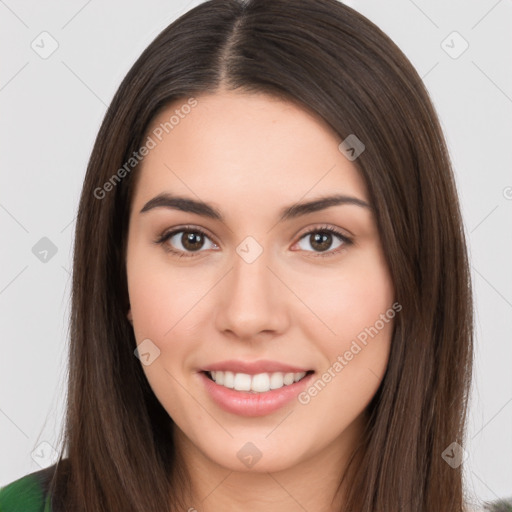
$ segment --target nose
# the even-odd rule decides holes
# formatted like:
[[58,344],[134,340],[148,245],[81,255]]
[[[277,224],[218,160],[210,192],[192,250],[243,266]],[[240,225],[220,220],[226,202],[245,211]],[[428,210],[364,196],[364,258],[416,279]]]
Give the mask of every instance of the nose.
[[224,279],[216,299],[216,326],[219,331],[241,340],[253,340],[264,337],[279,335],[288,328],[290,317],[287,305],[290,298],[286,288],[281,281],[277,278],[265,251],[254,261],[248,262],[237,254],[234,258],[233,266]]

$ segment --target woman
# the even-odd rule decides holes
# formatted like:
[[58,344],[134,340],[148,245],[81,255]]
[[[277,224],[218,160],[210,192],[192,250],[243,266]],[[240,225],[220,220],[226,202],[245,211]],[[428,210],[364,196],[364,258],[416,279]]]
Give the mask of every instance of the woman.
[[228,0],[212,0],[192,9],[164,30],[139,58],[122,83],[106,115],[90,159],[77,217],[73,279],[69,385],[65,436],[58,464],[12,483],[0,493],[0,510],[91,511],[257,510],[388,511],[468,511],[461,479],[466,408],[472,368],[472,301],[465,241],[451,166],[438,119],[419,76],[397,46],[366,18],[336,0]]

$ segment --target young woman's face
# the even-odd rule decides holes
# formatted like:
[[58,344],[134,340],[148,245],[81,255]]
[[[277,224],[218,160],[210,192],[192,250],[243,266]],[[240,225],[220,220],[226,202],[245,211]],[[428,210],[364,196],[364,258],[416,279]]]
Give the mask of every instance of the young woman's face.
[[[354,165],[338,147],[342,140],[319,118],[294,105],[265,95],[221,92],[176,102],[156,118],[144,142],[148,151],[141,165],[130,213],[127,255],[127,275],[131,308],[127,316],[133,325],[143,369],[154,392],[175,423],[177,439],[200,456],[233,471],[278,471],[326,454],[348,453],[364,426],[363,411],[378,389],[387,365],[395,311],[393,288],[365,187]],[[333,196],[346,196],[347,200],[303,208],[304,204]],[[206,371],[215,371],[216,384]]]

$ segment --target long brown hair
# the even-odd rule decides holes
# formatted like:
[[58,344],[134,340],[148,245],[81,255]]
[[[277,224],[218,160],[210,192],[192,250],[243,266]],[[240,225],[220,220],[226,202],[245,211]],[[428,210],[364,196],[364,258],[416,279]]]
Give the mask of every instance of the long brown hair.
[[472,303],[465,238],[451,164],[438,118],[419,75],[398,47],[372,22],[337,0],[210,0],[190,10],[166,28],[141,55],[122,82],[106,114],[91,155],[80,201],[75,233],[67,411],[61,455],[53,481],[55,510],[160,512],[185,506],[179,499],[187,480],[171,437],[172,420],[158,402],[133,351],[136,346],[133,330],[126,317],[128,298],[125,261],[128,215],[137,167],[117,173],[141,146],[152,119],[171,102],[215,92],[219,87],[271,94],[300,104],[322,117],[343,140],[352,133],[366,145],[355,163],[366,183],[401,311],[396,317],[388,367],[382,382],[368,409],[368,426],[345,476],[349,481],[344,512],[422,512],[463,510],[462,466],[453,468],[443,460],[442,453],[453,441],[463,446],[473,350]]

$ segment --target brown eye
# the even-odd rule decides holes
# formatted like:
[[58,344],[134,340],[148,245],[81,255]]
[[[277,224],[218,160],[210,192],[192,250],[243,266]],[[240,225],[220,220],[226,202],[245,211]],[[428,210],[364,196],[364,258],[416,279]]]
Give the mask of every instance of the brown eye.
[[181,236],[180,241],[185,250],[195,251],[201,248],[204,244],[205,237],[197,232],[192,232],[184,232]]
[[[350,239],[335,229],[330,227],[312,229],[302,236],[298,244],[301,249],[307,252],[313,252],[320,253],[319,256],[328,256],[337,254],[344,247],[352,243],[351,239]],[[307,245],[309,245],[313,250],[308,250]]]
[[319,232],[308,236],[312,237],[310,239],[311,245],[315,250],[320,251],[324,251],[329,249],[332,243],[333,239],[333,235],[329,233],[323,232]]
[[193,256],[193,253],[203,252],[202,249],[214,249],[219,247],[202,231],[195,228],[190,228],[186,229],[182,228],[163,234],[156,242],[164,246],[167,251],[178,254],[181,256]]

